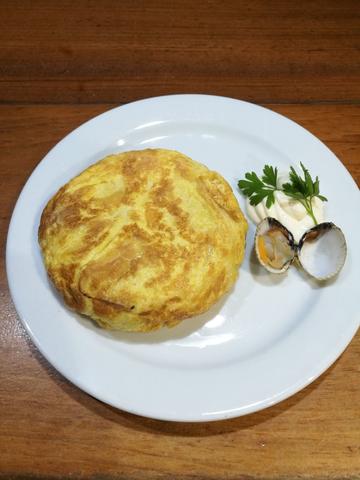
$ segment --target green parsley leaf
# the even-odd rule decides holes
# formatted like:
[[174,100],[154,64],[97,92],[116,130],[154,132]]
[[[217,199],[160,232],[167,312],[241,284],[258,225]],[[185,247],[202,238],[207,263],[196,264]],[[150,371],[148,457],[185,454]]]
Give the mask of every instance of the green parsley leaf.
[[255,172],[249,172],[245,174],[245,180],[241,180],[238,182],[238,186],[245,196],[249,197],[251,205],[255,206],[266,198],[266,205],[269,209],[275,202],[274,191],[276,190],[277,176],[277,169],[267,165],[265,165],[261,179],[260,179]]
[[309,215],[313,220],[315,225],[318,223],[313,212],[312,199],[316,197],[323,201],[327,201],[327,198],[319,194],[319,180],[317,176],[314,182],[309,172],[301,162],[300,164],[304,176],[303,178],[297,173],[293,167],[291,167],[289,176],[290,182],[282,185],[282,189],[285,194],[299,201],[304,207]]
[[263,170],[263,174],[262,179],[264,183],[272,186],[276,188],[277,186],[277,168],[274,168],[268,165],[265,165]]

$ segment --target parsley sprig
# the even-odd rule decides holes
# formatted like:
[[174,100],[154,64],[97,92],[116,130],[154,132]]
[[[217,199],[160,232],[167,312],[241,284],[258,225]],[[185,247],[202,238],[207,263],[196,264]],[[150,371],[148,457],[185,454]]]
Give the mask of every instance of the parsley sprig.
[[241,180],[238,182],[238,186],[244,194],[250,198],[250,203],[255,206],[261,202],[262,200],[266,198],[266,207],[269,208],[275,203],[274,191],[278,190],[277,185],[277,168],[274,168],[268,165],[265,165],[261,179],[257,175],[255,172],[249,172],[245,174],[245,180]]
[[300,163],[303,173],[303,178],[297,173],[293,167],[290,168],[289,177],[289,182],[285,183],[281,186],[277,186],[278,169],[265,164],[261,178],[259,178],[255,172],[249,172],[245,174],[245,179],[238,182],[238,185],[243,194],[249,197],[251,205],[255,206],[259,204],[262,200],[266,199],[266,207],[269,208],[275,203],[274,191],[282,191],[288,196],[300,202],[304,207],[315,224],[318,223],[313,212],[312,201],[315,196],[323,201],[327,201],[327,198],[320,194],[319,181],[318,177],[313,180],[308,170]]

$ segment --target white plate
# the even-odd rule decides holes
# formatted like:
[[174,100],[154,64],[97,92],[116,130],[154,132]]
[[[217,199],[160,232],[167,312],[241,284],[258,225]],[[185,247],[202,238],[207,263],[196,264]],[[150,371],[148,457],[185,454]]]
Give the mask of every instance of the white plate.
[[[290,396],[314,380],[332,364],[349,343],[359,326],[359,226],[355,212],[359,211],[359,192],[352,178],[334,154],[315,137],[295,123],[273,112],[255,105],[227,98],[198,95],[175,95],[139,101],[107,112],[82,125],[54,147],[36,168],[22,191],[12,217],[7,244],[7,272],[12,296],[20,317],[36,345],[51,364],[74,384],[100,400],[127,411],[154,418],[178,421],[207,421],[244,415],[272,405]],[[293,267],[286,276],[273,276],[262,270],[251,257],[254,227],[250,225],[246,255],[236,286],[230,294],[205,315],[184,322],[177,327],[148,334],[111,334],[100,330],[67,309],[49,284],[37,243],[37,230],[42,209],[58,188],[90,164],[110,153],[146,147],[163,147],[178,150],[220,172],[229,181],[243,208],[244,200],[237,190],[237,181],[249,170],[260,172],[265,162],[283,168],[303,162],[313,175],[320,175],[322,193],[328,197],[327,218],[342,227],[348,242],[348,257],[344,268],[337,280],[322,287],[310,281]]]

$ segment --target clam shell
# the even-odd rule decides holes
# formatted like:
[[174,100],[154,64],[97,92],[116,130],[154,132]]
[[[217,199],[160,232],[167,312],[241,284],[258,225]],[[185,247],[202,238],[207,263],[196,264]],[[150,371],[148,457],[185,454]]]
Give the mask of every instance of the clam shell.
[[260,264],[266,268],[270,273],[283,273],[288,270],[289,267],[295,257],[296,252],[296,248],[293,235],[284,225],[274,218],[270,217],[267,217],[258,224],[255,235],[255,251]]
[[347,247],[345,237],[341,229],[331,222],[325,222],[315,226],[304,233],[299,242],[297,255],[299,262],[304,270],[312,277],[321,281],[330,279],[337,275],[344,265],[347,253]]

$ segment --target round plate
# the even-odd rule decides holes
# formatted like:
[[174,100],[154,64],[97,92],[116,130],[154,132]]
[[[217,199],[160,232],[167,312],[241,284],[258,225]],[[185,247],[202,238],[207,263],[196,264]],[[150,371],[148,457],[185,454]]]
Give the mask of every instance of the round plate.
[[[305,129],[284,117],[262,107],[229,98],[200,95],[174,95],[140,101],[111,110],[89,121],[71,133],[52,149],[31,175],[18,200],[10,225],[7,247],[7,271],[11,293],[20,317],[36,345],[51,364],[74,384],[100,400],[127,411],[154,418],[177,421],[207,421],[244,415],[272,405],[290,396],[311,382],[333,363],[349,343],[359,325],[358,305],[359,225],[354,222],[354,212],[359,210],[359,192],[349,173],[329,149]],[[92,322],[68,310],[49,283],[37,242],[37,231],[42,210],[57,189],[89,165],[110,153],[151,147],[161,147],[178,150],[222,174],[231,185],[243,210],[245,202],[237,188],[237,182],[249,170],[261,171],[265,163],[287,170],[290,165],[298,166],[300,161],[321,180],[321,192],[329,198],[326,217],[341,227],[348,241],[348,257],[344,268],[337,279],[324,285],[316,284],[294,267],[285,275],[271,275],[259,266],[252,254],[254,226],[250,225],[245,258],[235,288],[206,314],[185,321],[177,327],[146,334],[110,333],[95,327]]]

